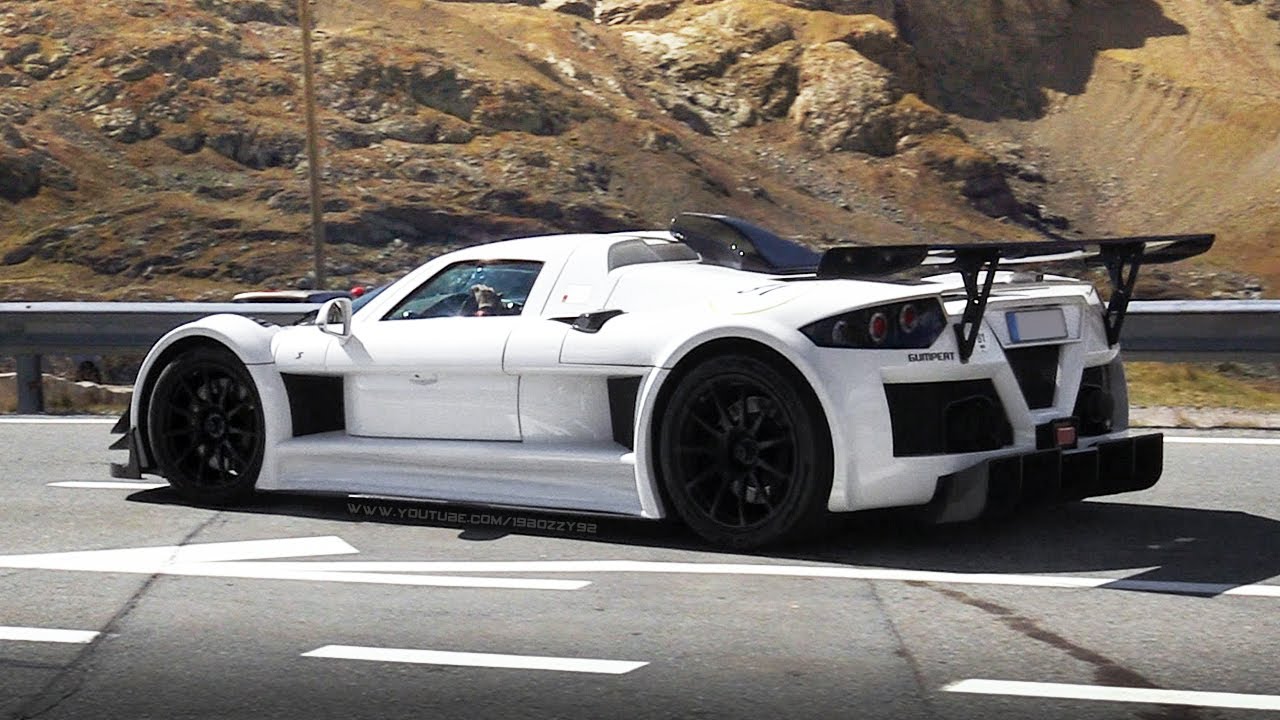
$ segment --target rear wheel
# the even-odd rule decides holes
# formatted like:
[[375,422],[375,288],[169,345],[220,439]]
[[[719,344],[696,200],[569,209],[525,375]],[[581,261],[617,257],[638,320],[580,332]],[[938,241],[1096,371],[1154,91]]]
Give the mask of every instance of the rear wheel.
[[678,380],[663,413],[658,440],[658,460],[664,486],[676,514],[697,534],[716,545],[738,549],[754,548],[808,535],[825,527],[826,503],[832,483],[830,436],[808,388],[769,362],[750,356],[720,356],[700,364]]
[[158,467],[183,498],[196,504],[225,505],[243,501],[252,493],[261,467],[265,436],[265,423],[260,398],[251,376],[237,357],[229,351],[211,348],[198,348],[179,355],[160,373],[151,395],[148,412],[148,436]]

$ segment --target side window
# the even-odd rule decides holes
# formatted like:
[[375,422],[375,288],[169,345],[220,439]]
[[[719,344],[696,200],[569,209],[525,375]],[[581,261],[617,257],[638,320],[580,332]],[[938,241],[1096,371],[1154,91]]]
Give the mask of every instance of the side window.
[[524,261],[465,261],[447,267],[409,295],[383,319],[390,320],[461,316],[466,317],[505,316],[521,314],[529,293],[542,266],[540,262]]

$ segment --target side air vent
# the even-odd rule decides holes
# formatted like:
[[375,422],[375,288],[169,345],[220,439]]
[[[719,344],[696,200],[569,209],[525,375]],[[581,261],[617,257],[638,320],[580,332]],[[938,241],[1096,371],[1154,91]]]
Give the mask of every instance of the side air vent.
[[634,423],[637,398],[641,376],[609,378],[607,382],[613,441],[629,449],[634,449]]
[[344,389],[343,378],[336,376],[320,376],[293,374],[281,374],[289,400],[294,436],[301,436],[345,429]]

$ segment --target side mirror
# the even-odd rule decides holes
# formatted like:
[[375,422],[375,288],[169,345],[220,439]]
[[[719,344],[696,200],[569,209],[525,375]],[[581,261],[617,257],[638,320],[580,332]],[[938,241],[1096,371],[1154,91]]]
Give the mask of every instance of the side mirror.
[[325,302],[319,309],[315,323],[322,332],[333,335],[345,340],[351,337],[352,313],[352,301],[348,298],[336,298]]

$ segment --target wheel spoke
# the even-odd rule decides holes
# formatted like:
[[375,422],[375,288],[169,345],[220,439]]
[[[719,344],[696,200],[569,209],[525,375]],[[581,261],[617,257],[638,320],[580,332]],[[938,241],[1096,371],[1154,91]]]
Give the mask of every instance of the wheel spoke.
[[221,444],[228,452],[239,468],[238,472],[244,472],[250,463],[247,460],[234,446],[229,440],[224,439]]
[[170,438],[184,436],[190,436],[196,434],[196,428],[190,426],[185,427],[170,428],[162,433],[162,437]]
[[[196,474],[195,479],[198,484],[205,484],[204,479],[208,470],[209,463],[209,459],[208,455],[197,451],[198,462],[196,466]],[[204,446],[196,446],[198,448]]]
[[196,450],[198,445],[194,443],[187,445],[187,446],[177,458],[174,462],[175,465],[182,466],[191,456]]
[[703,445],[688,444],[682,443],[676,446],[676,452],[689,455],[694,455],[708,457],[714,456],[714,451]]
[[745,505],[745,492],[737,494],[737,503],[738,525],[741,527],[746,526]]
[[234,386],[230,378],[220,378],[216,385],[218,388],[216,404],[219,409],[225,412],[230,393]]
[[768,473],[776,477],[790,481],[790,475],[783,472],[761,458],[758,458],[755,467]]
[[695,477],[686,482],[686,488],[691,489],[698,485],[699,485],[709,478],[714,477],[718,470],[715,466],[711,466],[698,473]]
[[726,406],[722,402],[717,391],[716,387],[713,383],[708,389],[708,394],[717,413],[721,427],[721,431],[727,430],[733,426],[732,422],[728,415]]
[[196,379],[189,374],[183,374],[178,379],[178,384],[193,398],[198,399],[198,393],[199,387],[198,383],[194,385],[191,383]]
[[225,416],[229,419],[244,411],[251,411],[256,409],[256,405],[248,401],[242,400],[225,412]]
[[721,437],[724,433],[724,429],[715,427],[702,418],[695,412],[690,412],[688,417],[706,433],[714,437]]
[[227,434],[241,438],[253,439],[257,437],[258,435],[257,431],[243,429],[233,426],[229,426],[227,429]]
[[189,421],[194,421],[195,413],[184,406],[174,403],[170,403],[169,408],[170,411]]
[[732,484],[732,479],[722,475],[724,481],[717,492],[707,513],[710,518],[714,520],[716,516],[716,511],[719,506],[720,501],[722,500],[726,490],[728,490]]
[[216,449],[215,456],[216,468],[220,477],[219,482],[220,485],[229,485],[234,481],[235,477],[233,473],[233,469],[229,466],[227,456],[224,450],[224,443],[220,443]]

